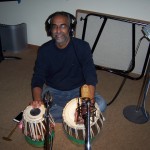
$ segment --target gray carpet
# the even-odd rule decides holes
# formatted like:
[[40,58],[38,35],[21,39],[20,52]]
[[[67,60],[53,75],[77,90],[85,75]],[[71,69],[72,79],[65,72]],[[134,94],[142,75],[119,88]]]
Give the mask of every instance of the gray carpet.
[[[14,127],[15,127],[16,123],[12,121],[13,117],[17,115],[20,111],[25,109],[28,106],[32,99],[30,87],[30,83],[33,71],[34,62],[36,57],[36,47],[30,47],[16,54],[9,52],[3,54],[6,55],[12,55],[17,56],[23,58],[20,60],[5,60],[0,63],[0,107],[1,105],[0,114],[0,136],[1,134],[0,143],[0,150],[33,150],[38,148],[32,146],[25,141],[24,136],[21,129],[17,128],[11,137],[12,141],[6,141],[1,138],[8,135]],[[142,80],[135,81],[127,79],[125,84],[119,95],[113,103],[109,106],[104,114],[103,114],[105,118],[104,125],[100,133],[91,144],[92,150],[150,150],[150,123],[138,124],[131,122],[124,117],[123,113],[123,109],[131,105],[137,105],[142,85]],[[119,87],[123,78],[119,76],[107,72],[101,71],[97,71],[99,83],[97,86],[97,90],[106,100],[108,103],[113,98]],[[62,127],[62,124],[56,124],[55,131],[55,136],[53,146],[53,150],[83,150],[85,145],[79,145],[75,144],[67,138]],[[149,91],[146,101],[145,106],[147,111],[150,112],[150,93]],[[37,149],[43,149],[42,147]]]

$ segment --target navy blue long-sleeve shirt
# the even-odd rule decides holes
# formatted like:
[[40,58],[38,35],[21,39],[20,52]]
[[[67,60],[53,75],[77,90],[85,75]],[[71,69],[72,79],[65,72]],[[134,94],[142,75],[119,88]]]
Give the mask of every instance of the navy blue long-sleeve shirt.
[[55,41],[51,40],[44,44],[39,48],[37,58],[35,64],[34,71],[31,84],[32,88],[37,87],[38,87],[42,88],[44,84],[45,84],[53,88],[64,91],[69,90],[82,86],[84,84],[93,85],[95,86],[97,82],[97,77],[95,68],[92,57],[91,50],[91,49],[88,43],[79,39],[75,38],[71,38],[70,42],[69,43],[66,48],[62,49],[60,49],[55,45]]

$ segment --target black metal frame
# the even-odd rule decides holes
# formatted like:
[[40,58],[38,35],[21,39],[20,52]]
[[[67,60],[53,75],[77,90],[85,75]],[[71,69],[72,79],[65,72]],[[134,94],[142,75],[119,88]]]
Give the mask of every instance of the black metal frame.
[[101,70],[107,71],[111,73],[125,77],[134,80],[138,80],[142,78],[144,76],[146,69],[150,54],[150,44],[149,44],[147,52],[143,66],[142,72],[141,73],[138,77],[134,77],[128,74],[130,73],[134,70],[135,66],[135,56],[136,58],[135,49],[135,31],[136,25],[141,25],[145,26],[146,24],[144,23],[133,21],[127,19],[114,17],[102,15],[100,14],[88,13],[85,18],[80,17],[80,21],[84,20],[83,30],[82,35],[82,40],[86,39],[85,38],[86,29],[87,25],[88,19],[89,16],[93,16],[100,17],[100,19],[104,19],[97,35],[94,43],[92,49],[92,53],[94,53],[94,51],[99,40],[102,34],[104,28],[107,22],[107,19],[110,19],[124,22],[131,23],[132,25],[132,54],[131,67],[130,67],[126,70],[122,70],[110,68],[105,67],[97,65],[95,65],[96,69]]
[[11,1],[17,1],[19,3],[22,1],[20,0],[0,0],[0,2],[4,2]]

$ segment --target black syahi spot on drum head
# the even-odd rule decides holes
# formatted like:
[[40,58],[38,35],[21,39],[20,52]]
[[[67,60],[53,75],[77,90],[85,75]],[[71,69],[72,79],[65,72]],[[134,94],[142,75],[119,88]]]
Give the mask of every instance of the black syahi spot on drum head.
[[30,113],[32,116],[36,116],[40,114],[41,110],[38,108],[33,108],[30,112]]

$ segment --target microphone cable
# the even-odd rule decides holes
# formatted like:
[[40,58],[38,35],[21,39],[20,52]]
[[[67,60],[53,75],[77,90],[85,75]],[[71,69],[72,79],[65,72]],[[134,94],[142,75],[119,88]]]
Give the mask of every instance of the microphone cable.
[[[107,103],[107,106],[111,105],[116,99],[120,93],[127,79],[127,77],[124,77],[123,81],[122,81],[120,86],[118,90],[115,95],[110,102]],[[144,36],[140,38],[135,51],[135,57],[137,53],[141,43],[141,41],[146,37]],[[132,65],[132,61],[131,59],[128,69],[130,69]],[[128,72],[127,76],[129,74]]]

